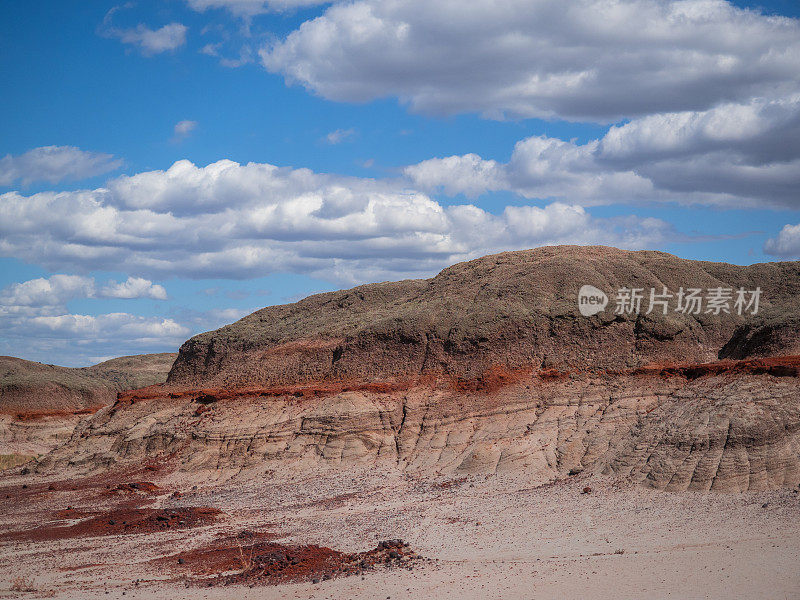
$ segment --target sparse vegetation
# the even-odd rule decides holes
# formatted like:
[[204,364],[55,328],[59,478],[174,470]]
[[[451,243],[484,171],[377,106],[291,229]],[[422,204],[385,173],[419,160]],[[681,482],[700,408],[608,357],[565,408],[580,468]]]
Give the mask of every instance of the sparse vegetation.
[[248,548],[248,552],[246,553],[242,545],[241,541],[237,540],[238,551],[239,555],[239,560],[241,567],[241,571],[244,573],[249,572],[253,567],[253,554],[255,546],[251,544]]

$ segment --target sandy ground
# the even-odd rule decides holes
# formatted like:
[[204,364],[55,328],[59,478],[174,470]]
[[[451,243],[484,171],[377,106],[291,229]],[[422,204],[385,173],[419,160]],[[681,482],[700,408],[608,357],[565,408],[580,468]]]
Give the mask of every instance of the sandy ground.
[[[148,500],[148,507],[213,506],[226,513],[218,523],[195,529],[151,534],[86,537],[54,541],[0,541],[0,597],[205,599],[336,598],[456,598],[460,599],[603,598],[800,598],[800,494],[795,490],[740,494],[665,493],[584,474],[553,485],[532,487],[514,477],[493,476],[430,480],[366,469],[357,473],[331,471],[304,477],[269,473],[243,475],[218,483],[172,475],[156,480],[163,490]],[[277,586],[186,588],[181,565],[171,555],[246,529],[272,532],[284,544],[314,543],[346,551],[366,551],[383,539],[402,538],[425,559],[414,563],[413,568],[378,569],[358,576]],[[14,495],[23,479],[4,479],[0,484],[4,504],[0,514],[0,534],[46,522],[48,514],[67,506],[98,508],[104,501],[81,487],[34,494],[19,502]],[[36,592],[11,592],[11,579],[21,576],[32,578]],[[183,491],[182,498],[171,497],[174,490]]]

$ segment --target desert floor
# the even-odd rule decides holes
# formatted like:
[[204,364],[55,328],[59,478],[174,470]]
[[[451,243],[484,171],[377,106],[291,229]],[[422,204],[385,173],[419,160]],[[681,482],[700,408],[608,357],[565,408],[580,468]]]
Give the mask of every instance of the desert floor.
[[[31,475],[0,479],[0,598],[35,597],[76,598],[232,599],[309,598],[456,598],[460,600],[496,598],[684,598],[800,598],[800,495],[794,490],[738,494],[708,493],[665,493],[596,476],[578,475],[566,481],[539,486],[510,475],[476,476],[448,479],[363,468],[357,472],[332,470],[312,474],[241,473],[222,480],[187,475],[151,474],[158,487],[155,491],[108,494],[109,476],[56,482],[51,486]],[[213,587],[198,587],[198,579],[174,558],[176,554],[245,530],[267,532],[280,544],[317,544],[345,551],[366,551],[384,539],[401,538],[423,558],[408,566],[380,567],[354,576],[269,586],[222,586],[209,579]],[[119,501],[153,507],[210,506],[224,511],[215,523],[178,531],[41,540],[18,532],[52,527],[55,512],[67,508],[101,511]],[[12,579],[26,576],[36,589],[26,592],[11,591]],[[118,473],[119,482],[131,474]]]

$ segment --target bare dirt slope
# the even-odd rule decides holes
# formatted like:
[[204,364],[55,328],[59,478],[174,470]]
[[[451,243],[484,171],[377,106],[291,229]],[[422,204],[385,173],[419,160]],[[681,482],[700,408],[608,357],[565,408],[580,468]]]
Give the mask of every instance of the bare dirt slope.
[[450,475],[512,473],[534,485],[558,480],[580,471],[618,474],[653,487],[670,490],[737,491],[791,488],[800,483],[800,357],[634,370],[617,374],[532,372],[491,373],[497,379],[397,381],[380,385],[246,389],[190,390],[151,388],[120,395],[120,399],[81,424],[72,439],[40,461],[37,468],[42,474],[70,470],[91,473],[111,467],[168,457],[173,468],[223,479],[248,469],[256,475],[264,469],[301,473],[329,468],[345,469],[372,464],[407,472]]

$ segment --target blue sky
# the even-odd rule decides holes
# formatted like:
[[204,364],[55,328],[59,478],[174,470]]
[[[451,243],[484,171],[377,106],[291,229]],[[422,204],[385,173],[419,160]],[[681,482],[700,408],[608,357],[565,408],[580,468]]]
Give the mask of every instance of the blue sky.
[[582,0],[566,7],[555,0],[476,0],[468,6],[446,0],[362,0],[328,3],[311,0],[174,0],[165,2],[3,2],[0,23],[0,143],[0,353],[57,364],[86,365],[114,355],[172,350],[194,333],[220,326],[263,306],[365,282],[433,275],[446,265],[492,252],[557,243],[594,243],[663,250],[688,258],[743,263],[800,258],[800,6],[795,2]]

